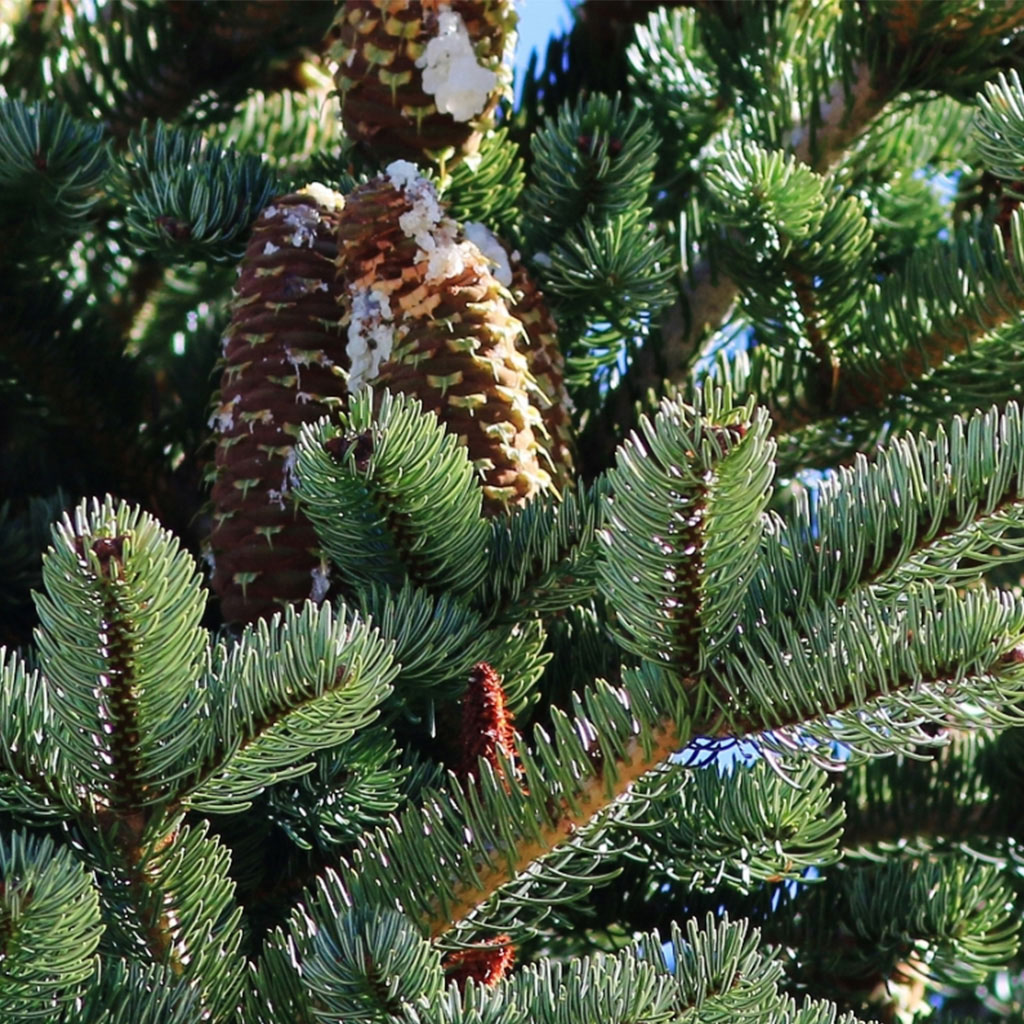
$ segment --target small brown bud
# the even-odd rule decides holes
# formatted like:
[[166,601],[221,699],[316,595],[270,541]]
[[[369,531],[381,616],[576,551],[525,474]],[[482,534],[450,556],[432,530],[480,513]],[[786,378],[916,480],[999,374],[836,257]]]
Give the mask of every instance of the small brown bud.
[[118,536],[111,538],[99,538],[91,545],[91,549],[99,560],[101,571],[104,576],[111,576],[110,564],[112,560],[119,568],[123,558],[123,546],[127,536]]
[[373,438],[371,432],[367,431],[355,437],[336,436],[325,442],[324,447],[334,462],[341,464],[351,451],[358,472],[365,472],[369,466],[369,462],[374,450]]
[[190,223],[179,219],[170,215],[162,215],[156,218],[156,225],[170,238],[175,241],[186,241],[190,239],[192,235],[192,228]]

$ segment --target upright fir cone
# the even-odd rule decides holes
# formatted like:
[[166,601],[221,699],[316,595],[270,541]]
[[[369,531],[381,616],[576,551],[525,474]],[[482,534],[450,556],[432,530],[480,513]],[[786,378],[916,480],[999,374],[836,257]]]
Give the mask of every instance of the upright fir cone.
[[508,786],[501,758],[516,760],[517,752],[513,714],[507,707],[500,677],[489,664],[482,662],[474,666],[470,673],[468,684],[462,703],[461,753],[462,757],[457,774],[464,779],[478,774],[478,762],[482,758],[489,762],[497,776]]
[[514,964],[515,958],[514,948],[510,943],[510,936],[502,934],[488,939],[479,947],[465,949],[450,953],[444,959],[442,965],[448,981],[455,981],[461,991],[465,990],[467,980],[471,978],[479,984],[492,987],[498,984],[509,972]]
[[295,454],[294,445],[301,427],[343,403],[347,395],[344,373],[348,368],[336,280],[337,230],[345,199],[324,186],[316,184],[276,200],[258,218],[240,268],[230,323],[224,338],[224,356],[219,401],[210,422],[217,440],[212,489],[213,526],[208,545],[213,590],[220,596],[223,616],[229,622],[248,623],[304,598],[322,599],[328,586],[313,527],[297,507],[293,496]]
[[557,326],[544,300],[543,294],[537,287],[517,252],[512,251],[483,224],[470,222],[463,226],[463,233],[491,263],[491,271],[500,284],[509,290],[512,300],[510,311],[523,325],[523,331],[516,340],[517,348],[526,358],[528,371],[543,397],[540,413],[544,431],[537,438],[555,485],[560,491],[575,482],[574,436],[572,417],[573,405],[564,381],[564,357],[559,347]]
[[564,381],[565,363],[558,341],[557,327],[540,291],[521,262],[516,257],[512,261],[511,291],[514,299],[512,312],[523,324],[529,371],[548,403],[540,410],[547,437],[543,442],[556,486],[561,490],[575,482],[575,443],[572,419],[573,406]]
[[509,311],[523,324],[523,331],[517,339],[517,347],[526,358],[528,371],[544,399],[540,411],[544,430],[538,440],[556,487],[561,490],[575,482],[574,434],[571,417],[573,405],[564,381],[564,357],[559,347],[557,326],[545,303],[543,294],[537,287],[517,252],[512,250],[483,224],[470,222],[463,226],[465,237],[476,245],[491,264],[492,272],[501,285],[509,290],[512,301]]
[[510,94],[511,75],[508,59],[514,46],[516,17],[513,0],[356,0],[344,0],[328,34],[330,57],[337,62],[335,80],[341,99],[342,119],[347,136],[373,145],[375,153],[388,157],[431,160],[442,163],[475,153],[486,130],[493,126],[495,110],[501,98]]
[[524,325],[509,312],[511,297],[491,273],[491,263],[444,213],[432,185],[407,161],[397,161],[388,168],[388,176],[359,187],[347,199],[339,233],[339,267],[347,292],[351,393],[368,383],[415,396],[466,444],[480,476],[486,511],[493,513],[523,503],[553,486],[542,445],[544,396],[529,374],[528,361],[519,347]]

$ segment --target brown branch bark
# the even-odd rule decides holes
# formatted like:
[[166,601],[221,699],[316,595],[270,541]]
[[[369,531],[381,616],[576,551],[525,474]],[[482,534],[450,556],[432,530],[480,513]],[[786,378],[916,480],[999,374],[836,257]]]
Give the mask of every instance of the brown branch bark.
[[[575,811],[565,800],[537,839],[530,838],[517,848],[515,861],[511,865],[506,860],[481,866],[477,884],[459,887],[454,902],[443,910],[439,907],[423,922],[432,940],[440,937],[471,914],[501,887],[524,872],[536,860],[548,854],[588,824],[603,809],[622,796],[647,772],[657,767],[696,736],[712,736],[718,738],[739,738],[798,726],[809,717],[792,709],[771,722],[741,715],[725,717],[719,710],[711,713],[715,716],[693,723],[691,729],[665,716],[655,730],[650,758],[644,755],[642,741],[635,736],[629,743],[625,756],[617,764],[617,778],[609,794],[606,775],[597,761],[592,774],[580,781],[574,800],[579,809]],[[863,701],[856,702],[851,698],[818,712],[814,718],[827,716],[884,697],[887,693],[879,687],[868,693]],[[997,673],[1001,665],[1012,665],[1024,660],[1024,646],[1005,653],[990,669]],[[959,685],[959,677],[952,671],[948,676],[926,679],[925,683]],[[921,680],[904,679],[897,688],[919,685]],[[680,685],[695,686],[697,680],[680,680]]]
[[897,357],[882,364],[877,370],[840,375],[840,383],[834,408],[839,415],[848,415],[865,408],[881,407],[888,398],[904,389],[907,384],[940,365],[948,356],[961,354],[977,339],[990,333],[1020,314],[1021,300],[1012,285],[1004,284],[986,303],[978,313],[964,311],[966,315],[950,321],[930,334],[921,344],[910,347]]
[[539,838],[527,841],[518,847],[516,861],[511,867],[506,861],[484,867],[479,873],[479,884],[458,889],[456,900],[443,914],[439,911],[426,923],[431,939],[438,938],[467,917],[503,885],[521,874],[536,860],[549,853],[590,822],[596,814],[624,794],[642,776],[666,760],[688,741],[675,723],[665,718],[655,734],[650,758],[645,758],[642,742],[636,738],[627,746],[626,755],[617,765],[618,776],[609,799],[603,773],[597,772],[582,780],[575,795],[578,811],[563,803],[558,813],[541,832]]

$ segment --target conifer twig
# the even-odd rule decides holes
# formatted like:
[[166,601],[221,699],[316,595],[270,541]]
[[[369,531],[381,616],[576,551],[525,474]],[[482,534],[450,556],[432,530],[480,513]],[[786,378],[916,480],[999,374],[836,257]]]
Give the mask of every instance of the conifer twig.
[[609,796],[602,772],[598,769],[588,778],[582,780],[575,796],[580,811],[574,811],[565,801],[552,819],[540,832],[539,838],[526,841],[518,847],[514,865],[504,863],[488,866],[479,872],[479,885],[460,888],[455,902],[451,904],[445,914],[439,912],[425,922],[431,938],[435,939],[446,933],[472,913],[503,885],[529,868],[534,861],[549,853],[589,823],[595,815],[627,792],[634,783],[681,748],[685,743],[675,723],[665,719],[655,732],[650,758],[644,756],[644,744],[638,737],[631,741],[617,767],[618,777]]
[[[736,301],[738,290],[734,282],[720,275],[714,275],[706,260],[694,267],[681,289],[681,298],[662,315],[662,349],[663,375],[672,383],[681,383],[686,377],[707,335],[723,322]],[[797,126],[790,134],[792,150],[796,157],[821,174],[835,165],[854,140],[881,112],[891,97],[891,91],[875,82],[873,72],[865,63],[857,63],[848,93],[838,82],[828,103],[819,111],[820,121],[813,132],[805,126]],[[662,377],[650,376],[650,367],[644,367],[648,373],[631,381],[631,394],[638,395],[649,389],[658,389]]]

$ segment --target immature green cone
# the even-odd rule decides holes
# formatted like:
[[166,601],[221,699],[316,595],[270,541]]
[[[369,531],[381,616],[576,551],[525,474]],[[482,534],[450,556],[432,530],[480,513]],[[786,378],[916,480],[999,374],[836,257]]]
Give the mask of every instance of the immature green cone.
[[293,448],[302,424],[316,419],[344,402],[347,392],[344,373],[348,368],[335,273],[338,223],[345,200],[322,185],[313,185],[275,201],[259,217],[241,265],[230,323],[224,338],[224,364],[218,405],[210,421],[217,439],[212,495],[214,521],[208,549],[214,591],[220,596],[223,616],[229,622],[248,623],[305,598],[322,599],[328,586],[313,527],[298,509],[293,495],[295,454]]
[[344,0],[328,34],[330,56],[337,64],[335,80],[340,96],[344,130],[349,137],[371,144],[376,155],[447,163],[476,152],[484,133],[494,125],[494,112],[501,98],[510,94],[511,74],[509,66],[517,18],[512,0],[415,0]]
[[432,187],[409,162],[397,161],[388,168],[388,175],[358,188],[347,198],[339,234],[339,266],[347,291],[350,392],[368,384],[415,396],[467,445],[479,473],[489,513],[524,503],[553,486],[542,445],[544,396],[529,374],[527,359],[519,347],[524,325],[510,313],[511,297],[491,272],[491,263],[445,214]]

